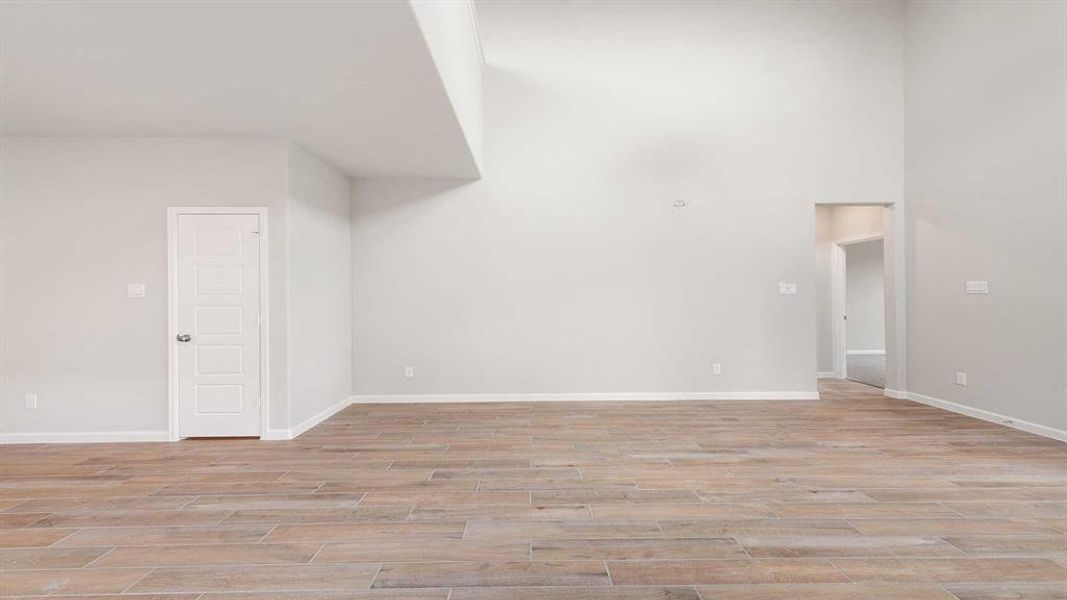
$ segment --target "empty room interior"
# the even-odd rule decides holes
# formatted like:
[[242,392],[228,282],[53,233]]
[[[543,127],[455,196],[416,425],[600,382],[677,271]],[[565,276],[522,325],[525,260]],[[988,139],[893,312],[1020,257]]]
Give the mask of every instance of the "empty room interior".
[[1067,600],[1067,2],[1060,0],[459,0],[27,1],[0,1],[0,597],[166,600]]

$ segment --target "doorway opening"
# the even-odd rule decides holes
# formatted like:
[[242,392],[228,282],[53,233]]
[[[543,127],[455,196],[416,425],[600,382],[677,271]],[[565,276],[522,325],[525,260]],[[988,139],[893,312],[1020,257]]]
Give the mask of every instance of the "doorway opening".
[[889,350],[893,343],[890,322],[891,308],[897,306],[894,295],[896,288],[890,279],[894,262],[888,242],[892,231],[892,212],[888,207],[880,205],[816,205],[815,225],[817,362],[819,378],[848,379],[883,389],[887,389],[887,371],[899,372],[895,358]]
[[844,289],[844,312],[834,317],[840,318],[843,332],[844,343],[839,345],[838,352],[844,350],[845,378],[876,387],[885,389],[885,360],[884,246],[883,237],[837,242],[831,250],[843,255],[843,259],[838,259],[837,264],[844,262],[844,269],[838,268],[832,275],[836,282],[834,289]]

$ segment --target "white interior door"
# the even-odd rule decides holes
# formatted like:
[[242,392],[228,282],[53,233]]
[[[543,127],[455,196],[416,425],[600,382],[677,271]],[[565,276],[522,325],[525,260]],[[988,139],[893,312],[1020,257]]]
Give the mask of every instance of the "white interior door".
[[177,344],[178,429],[180,437],[260,436],[261,373],[260,360],[260,257],[259,216],[255,214],[179,214],[177,220],[177,291],[177,331],[172,343]]

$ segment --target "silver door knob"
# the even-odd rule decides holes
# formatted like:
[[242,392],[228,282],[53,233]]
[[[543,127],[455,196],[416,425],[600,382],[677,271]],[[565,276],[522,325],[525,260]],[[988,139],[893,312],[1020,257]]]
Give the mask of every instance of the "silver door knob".
[[176,338],[178,342],[183,342],[183,343],[191,341],[191,336],[187,334],[177,334]]

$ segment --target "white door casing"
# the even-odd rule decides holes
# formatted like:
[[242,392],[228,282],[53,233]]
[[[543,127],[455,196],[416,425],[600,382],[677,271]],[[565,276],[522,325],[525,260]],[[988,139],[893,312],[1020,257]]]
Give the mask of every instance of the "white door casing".
[[261,436],[265,384],[263,376],[263,299],[261,226],[265,216],[255,211],[205,214],[173,208],[171,223],[172,276],[171,297],[172,399],[178,404],[172,412],[172,438],[191,437]]

